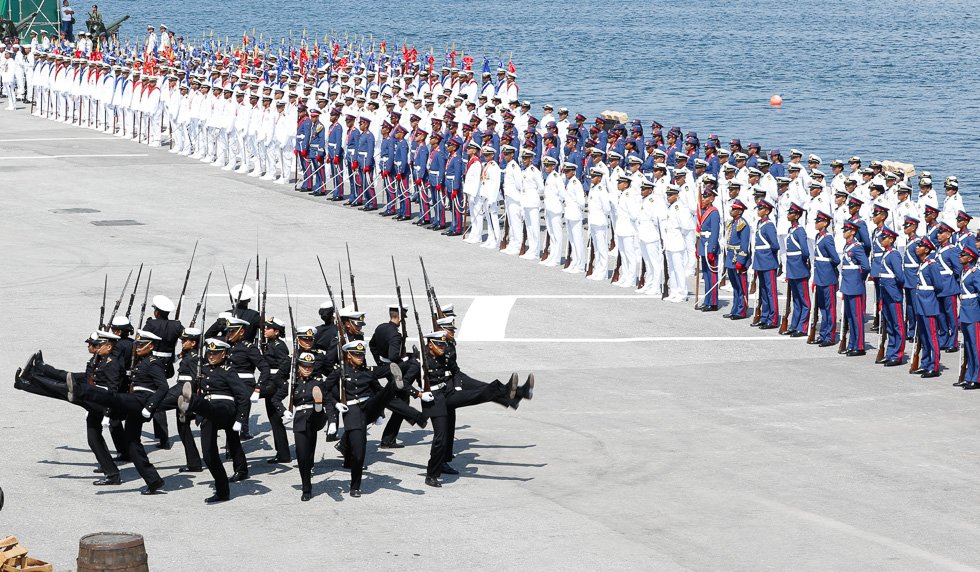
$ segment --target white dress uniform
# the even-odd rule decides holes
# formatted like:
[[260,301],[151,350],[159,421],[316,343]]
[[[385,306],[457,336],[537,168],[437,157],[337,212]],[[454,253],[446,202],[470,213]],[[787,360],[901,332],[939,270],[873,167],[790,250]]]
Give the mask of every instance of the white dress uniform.
[[540,263],[548,266],[557,266],[563,254],[565,239],[562,223],[564,211],[564,177],[559,171],[555,170],[548,174],[543,174],[544,180],[544,196],[545,222],[549,245],[548,251],[549,256]]
[[588,221],[593,253],[593,272],[587,279],[598,281],[606,280],[608,276],[608,253],[609,231],[610,197],[606,178],[604,174],[599,183],[592,185],[587,198],[588,212]]
[[[897,225],[891,228],[900,234],[896,239],[894,244],[895,248],[900,250],[904,254],[907,245],[908,239],[904,232],[899,231],[904,225],[905,218],[910,216],[922,221],[923,219],[917,205],[909,198],[904,201],[899,202],[894,211],[894,224]],[[923,225],[920,221],[917,231]]]
[[10,52],[6,52],[0,62],[0,81],[3,85],[3,90],[7,97],[8,104],[7,107],[8,110],[15,110],[14,104],[16,99],[15,93],[16,85],[16,73],[14,60]]
[[463,241],[475,244],[482,241],[483,211],[478,203],[477,199],[479,195],[482,176],[482,163],[478,159],[468,164],[463,177],[463,193],[469,203],[470,216],[471,224],[469,234]]
[[684,233],[692,231],[695,227],[695,222],[688,209],[681,205],[679,200],[672,204],[668,204],[661,226],[664,249],[667,253],[670,288],[671,293],[667,300],[674,302],[681,302],[686,300],[688,295],[687,282],[687,276],[688,258],[695,253],[688,251]]
[[641,206],[641,196],[639,190],[639,184],[634,183],[615,197],[617,216],[614,226],[618,251],[622,261],[620,272],[620,279],[615,285],[626,288],[633,288],[636,284],[639,268],[640,255],[636,236],[637,232],[636,225]]
[[503,189],[505,209],[509,231],[508,246],[504,253],[511,255],[519,255],[522,234],[520,231],[524,220],[521,202],[523,194],[524,175],[518,162],[512,158],[505,166],[503,177]]
[[540,224],[542,196],[544,192],[544,184],[541,171],[531,163],[523,172],[522,190],[520,204],[523,215],[524,224],[527,234],[527,252],[520,257],[529,260],[539,260],[541,247],[541,235]]
[[956,227],[956,219],[957,213],[964,209],[961,194],[957,191],[954,195],[945,197],[941,214],[939,220],[949,225],[955,229]]
[[645,264],[644,287],[640,290],[650,295],[660,295],[663,281],[664,255],[661,225],[667,216],[667,204],[652,193],[645,198],[641,197],[641,206],[637,222],[637,236],[640,253]]
[[584,272],[586,262],[583,229],[584,210],[586,206],[586,200],[584,190],[581,183],[576,176],[564,177],[563,188],[564,205],[565,209],[564,216],[572,254],[570,266],[563,271],[570,273],[579,273]]
[[[500,190],[502,178],[502,173],[498,163],[492,159],[483,163],[483,168],[480,189],[478,199],[483,215],[487,219],[488,227],[488,236],[482,247],[490,249],[498,249],[501,241],[501,233],[499,217],[499,210]],[[482,226],[477,228],[478,232],[482,234]]]

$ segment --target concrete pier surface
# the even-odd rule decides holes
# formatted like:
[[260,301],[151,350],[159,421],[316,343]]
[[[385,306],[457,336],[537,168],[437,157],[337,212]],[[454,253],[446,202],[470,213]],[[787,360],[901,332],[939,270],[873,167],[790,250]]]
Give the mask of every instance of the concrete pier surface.
[[[79,536],[100,530],[143,533],[152,570],[307,570],[336,564],[357,568],[724,570],[965,570],[980,566],[977,511],[979,393],[953,388],[960,354],[942,354],[950,369],[939,379],[923,380],[903,368],[876,367],[873,354],[855,359],[710,314],[595,282],[307,195],[94,131],[0,110],[0,244],[4,245],[0,297],[5,333],[0,369],[7,377],[0,392],[3,445],[0,484],[6,495],[0,533],[17,535],[35,556],[72,569]],[[396,260],[406,302],[411,278],[424,323],[428,314],[417,256],[422,255],[442,304],[454,303],[461,320],[460,365],[478,380],[536,373],[536,397],[513,412],[491,404],[460,411],[455,463],[461,473],[436,490],[422,484],[432,431],[403,428],[404,450],[376,450],[381,427],[371,428],[363,498],[347,497],[349,477],[332,446],[319,441],[312,502],[301,503],[296,466],[265,465],[273,450],[264,411],[252,410],[259,437],[245,444],[252,478],[232,485],[232,501],[208,507],[209,473],[178,474],[184,455],[178,440],[170,451],[157,450],[144,434],[150,457],[167,482],[164,494],[145,498],[133,465],[123,465],[121,487],[93,487],[95,460],[86,443],[82,408],[14,390],[13,374],[39,347],[52,366],[79,371],[87,358],[84,340],[97,325],[104,277],[108,273],[110,307],[129,270],[143,263],[154,270],[150,292],[177,298],[194,241],[201,239],[183,313],[186,324],[210,270],[209,320],[228,307],[220,265],[238,282],[250,257],[254,261],[257,237],[260,257],[269,261],[269,313],[287,320],[283,274],[296,301],[299,326],[317,324],[316,307],[327,297],[315,256],[319,254],[337,291],[337,261],[343,261],[347,300],[345,241],[350,243],[358,297],[372,332],[395,297],[390,257]]]

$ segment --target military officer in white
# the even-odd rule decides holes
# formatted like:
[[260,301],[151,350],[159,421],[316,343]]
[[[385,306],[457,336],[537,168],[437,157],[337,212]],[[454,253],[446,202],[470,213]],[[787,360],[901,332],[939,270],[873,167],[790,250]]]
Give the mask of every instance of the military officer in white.
[[593,254],[593,270],[588,279],[596,281],[606,280],[608,276],[608,250],[606,246],[609,241],[609,224],[610,198],[605,177],[605,171],[594,166],[589,172],[590,180],[590,190],[587,197],[588,211],[588,222]]
[[954,228],[956,228],[956,218],[958,213],[962,210],[964,210],[962,198],[958,191],[958,180],[956,176],[948,176],[944,182],[945,194],[946,195],[940,217],[940,221],[944,222]]
[[[522,202],[524,179],[524,174],[515,158],[516,149],[510,145],[502,145],[501,150],[504,163],[503,181],[504,211],[508,226],[508,245],[504,252],[509,255],[519,255],[522,236],[523,217]],[[530,239],[530,228],[528,232]]]
[[666,215],[663,219],[661,226],[664,249],[667,253],[670,293],[667,301],[678,303],[686,301],[688,296],[687,277],[688,257],[695,254],[688,251],[687,243],[684,237],[684,232],[694,230],[695,222],[688,209],[679,203],[679,197],[680,189],[671,183],[666,190],[667,202]]
[[544,193],[544,182],[541,172],[532,162],[533,152],[525,159],[520,204],[523,216],[524,227],[527,233],[527,251],[520,257],[529,260],[539,260],[541,245],[541,239],[540,222],[542,197]]
[[564,271],[572,274],[584,272],[587,261],[585,257],[585,246],[583,228],[584,210],[586,206],[586,197],[581,183],[575,175],[577,167],[574,163],[566,162],[563,166],[564,179],[562,192],[563,196],[565,222],[568,235],[568,240],[571,246],[571,263]]
[[[923,217],[914,201],[910,199],[912,190],[905,182],[897,184],[896,193],[898,202],[894,210],[894,220],[900,221],[904,224],[907,216],[921,221]],[[909,238],[903,233],[899,233],[899,235],[895,240],[894,247],[904,253]]]
[[[557,169],[557,160],[550,156],[546,156],[542,158],[544,185],[544,195],[545,223],[548,236],[548,257],[540,263],[549,266],[557,266],[563,255],[563,247],[565,240],[562,223],[564,212],[564,179]],[[533,150],[525,148],[522,152],[522,159],[528,161],[533,160],[534,154]]]
[[653,194],[653,182],[644,180],[641,184],[641,205],[639,215],[637,219],[637,236],[640,253],[645,264],[645,269],[643,277],[644,286],[636,292],[660,296],[663,282],[664,252],[661,224],[667,215],[667,203]]
[[478,201],[483,174],[482,169],[482,164],[479,159],[481,147],[475,141],[470,141],[467,146],[467,165],[465,169],[463,180],[463,194],[467,201],[470,212],[470,225],[469,234],[463,241],[474,244],[480,243],[483,239],[482,232],[484,223],[482,206]]
[[[916,200],[919,213],[924,213],[927,205],[939,210],[939,204],[937,195],[934,189],[931,177],[924,174],[919,178],[919,194]],[[923,219],[919,217],[921,221]]]
[[[496,149],[491,146],[482,147],[483,160],[483,171],[479,194],[480,207],[488,225],[488,236],[482,247],[490,249],[499,249],[501,238],[499,215],[500,190],[502,178],[501,169],[495,159]],[[482,233],[482,228],[477,230]]]

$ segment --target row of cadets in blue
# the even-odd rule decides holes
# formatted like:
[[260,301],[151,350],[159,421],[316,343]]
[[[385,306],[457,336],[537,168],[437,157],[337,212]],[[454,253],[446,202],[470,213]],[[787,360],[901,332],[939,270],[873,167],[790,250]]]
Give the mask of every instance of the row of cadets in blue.
[[751,228],[742,217],[747,206],[737,198],[732,201],[730,209],[731,218],[726,242],[725,267],[729,282],[733,289],[733,301],[730,314],[726,316],[733,320],[743,319],[747,317],[748,297],[748,282],[747,278],[750,248]]
[[975,244],[965,244],[961,249],[960,258],[963,268],[960,280],[960,297],[961,301],[960,316],[960,326],[964,339],[964,358],[966,362],[965,374],[962,380],[964,389],[979,389],[978,376],[980,372],[980,303],[977,298],[980,293],[980,272],[977,272],[977,263],[978,254]]
[[310,164],[309,167],[313,175],[312,180],[312,194],[315,196],[321,196],[325,194],[325,172],[323,167],[325,154],[325,126],[319,121],[320,111],[317,107],[310,110],[311,114],[311,132],[309,138],[308,159]]
[[918,322],[917,327],[917,342],[921,345],[920,368],[912,373],[918,373],[925,377],[938,377],[940,373],[940,360],[939,317],[941,311],[937,293],[942,286],[943,280],[939,270],[939,266],[930,255],[936,246],[929,237],[923,237],[917,242],[916,251],[920,262],[917,274],[914,304]]
[[906,325],[903,308],[905,277],[902,254],[893,246],[898,234],[888,227],[882,227],[878,233],[878,240],[883,250],[878,263],[878,273],[876,285],[880,299],[880,327],[885,329],[887,343],[883,364],[887,367],[898,366],[902,364],[905,355],[906,335]]
[[753,267],[756,273],[760,308],[760,321],[754,324],[761,329],[768,329],[777,328],[779,319],[778,294],[776,279],[776,272],[779,265],[778,251],[779,245],[775,224],[769,217],[775,207],[766,199],[762,199],[757,202],[757,209],[760,217],[756,228],[753,257]]
[[864,322],[864,314],[866,299],[866,287],[865,283],[870,270],[870,265],[863,245],[855,238],[859,230],[859,225],[849,220],[843,224],[843,235],[846,242],[843,251],[840,264],[841,278],[840,289],[844,304],[844,318],[849,334],[846,346],[848,356],[865,355]]
[[806,335],[811,307],[809,288],[810,268],[810,255],[809,246],[805,230],[799,223],[800,218],[806,213],[805,209],[796,203],[791,203],[787,212],[787,218],[791,225],[786,238],[786,265],[785,272],[792,304],[792,313],[788,323],[787,335],[794,337],[801,337]]
[[962,271],[962,267],[959,261],[959,248],[952,239],[953,229],[944,222],[939,224],[936,233],[937,240],[935,257],[942,279],[941,288],[937,288],[937,296],[941,311],[939,317],[939,336],[940,348],[945,351],[957,351],[958,345],[958,305],[959,281]]
[[719,211],[712,204],[718,192],[712,188],[705,188],[701,195],[700,212],[697,224],[697,255],[700,260],[701,272],[704,283],[705,293],[699,303],[703,311],[714,311],[718,309],[719,255],[720,249],[719,239],[721,220]]
[[310,167],[309,154],[309,140],[313,124],[309,116],[305,105],[298,106],[298,118],[297,135],[295,145],[295,150],[299,163],[303,178],[300,184],[300,190],[307,191],[312,190],[312,171]]
[[815,290],[815,301],[820,320],[820,329],[814,337],[814,343],[823,347],[834,346],[837,342],[837,295],[839,280],[839,267],[841,260],[836,248],[835,241],[832,233],[827,232],[827,228],[833,221],[832,215],[820,210],[816,215],[815,226],[817,233],[814,240],[813,269],[812,273]]
[[912,216],[906,216],[903,222],[903,231],[906,236],[906,247],[902,258],[904,275],[904,281],[906,324],[906,341],[914,341],[917,327],[917,320],[914,301],[914,295],[918,278],[918,271],[920,263],[917,253],[918,243],[921,239],[916,232],[921,221],[917,218]]
[[394,138],[392,132],[392,124],[387,120],[383,120],[381,126],[381,141],[379,147],[379,165],[381,180],[381,188],[384,195],[383,199],[385,202],[382,214],[387,216],[393,214],[395,210],[394,189],[392,182],[394,176],[393,172],[394,168]]
[[335,200],[342,200],[343,187],[342,180],[343,175],[342,171],[343,145],[343,128],[339,123],[339,119],[341,112],[338,108],[333,108],[330,112],[330,124],[328,129],[326,138],[327,146],[327,155],[326,157],[329,168],[329,174],[333,190],[332,198]]
[[409,177],[411,173],[411,167],[409,161],[409,143],[405,138],[407,131],[403,126],[399,125],[394,129],[393,158],[392,175],[394,179],[393,185],[394,197],[398,205],[397,213],[400,220],[406,220],[411,217],[411,198],[409,192]]

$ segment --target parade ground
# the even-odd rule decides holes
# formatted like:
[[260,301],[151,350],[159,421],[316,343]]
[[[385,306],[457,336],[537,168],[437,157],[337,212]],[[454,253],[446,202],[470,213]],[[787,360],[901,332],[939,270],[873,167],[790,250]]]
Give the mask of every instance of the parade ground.
[[[735,322],[710,313],[610,286],[307,195],[109,135],[29,116],[0,110],[0,163],[3,263],[0,300],[6,336],[0,356],[3,450],[0,484],[5,494],[0,535],[16,535],[32,554],[64,570],[73,569],[81,535],[102,531],[138,532],[144,536],[151,570],[307,570],[335,564],[349,569],[746,570],[964,570],[980,567],[977,511],[979,394],[952,387],[960,354],[942,354],[951,369],[932,381],[874,364],[874,350],[857,359]],[[269,267],[268,313],[288,321],[283,276],[287,277],[299,326],[317,325],[316,307],[328,297],[315,258],[319,254],[335,292],[341,287],[336,264],[342,261],[347,302],[351,296],[344,244],[349,243],[359,302],[371,333],[396,297],[390,262],[394,256],[406,303],[410,279],[424,323],[429,321],[418,257],[422,255],[441,304],[454,303],[461,320],[459,362],[464,372],[486,381],[535,372],[535,397],[513,412],[491,404],[459,411],[455,465],[461,473],[436,490],[422,484],[432,430],[402,429],[403,450],[377,450],[380,427],[370,429],[363,498],[348,497],[349,475],[332,445],[319,441],[312,502],[301,503],[297,468],[263,463],[273,453],[266,415],[253,407],[254,439],[245,443],[251,478],[231,486],[232,501],[208,507],[210,473],[178,474],[184,459],[171,413],[172,450],[158,450],[144,433],[150,458],[166,481],[165,495],[140,496],[142,483],[131,464],[123,465],[121,487],[93,487],[95,460],[87,446],[82,408],[13,389],[14,372],[39,348],[55,367],[81,371],[87,358],[84,339],[97,327],[104,280],[108,273],[110,308],[131,268],[153,269],[150,292],[177,299],[194,243],[200,239],[182,318],[186,325],[209,271],[213,271],[207,321],[229,307],[221,264],[236,284],[257,250]]]

